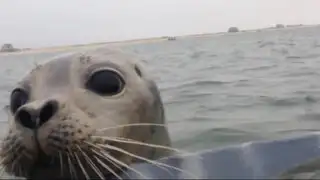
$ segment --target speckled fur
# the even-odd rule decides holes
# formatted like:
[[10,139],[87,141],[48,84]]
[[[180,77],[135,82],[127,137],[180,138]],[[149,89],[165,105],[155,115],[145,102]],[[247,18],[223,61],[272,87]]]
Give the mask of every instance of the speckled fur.
[[[101,132],[96,131],[101,128],[105,128],[133,123],[156,123],[165,124],[165,119],[164,110],[160,95],[157,86],[141,64],[131,55],[118,51],[103,48],[79,54],[77,53],[55,59],[32,70],[17,86],[25,89],[30,92],[30,97],[28,102],[23,106],[29,108],[40,109],[45,102],[53,99],[59,102],[58,112],[48,121],[37,130],[37,136],[36,138],[33,130],[24,127],[16,121],[13,114],[9,114],[9,128],[1,147],[0,154],[5,170],[10,174],[21,176],[46,179],[48,177],[55,178],[61,175],[59,167],[52,169],[39,168],[35,165],[39,152],[35,140],[37,138],[41,148],[44,153],[53,157],[58,157],[60,152],[68,150],[77,153],[77,146],[80,146],[85,152],[88,147],[84,142],[89,141],[94,144],[98,143],[103,144],[108,143],[137,155],[154,160],[164,156],[168,156],[171,152],[161,149],[157,149],[144,146],[112,142],[97,138],[92,138],[93,136],[120,137],[128,138],[143,142],[148,143],[166,146],[171,146],[171,142],[166,128],[151,126],[119,128]],[[109,68],[114,69],[122,75],[126,83],[124,91],[120,94],[113,97],[102,97],[84,88],[84,83],[89,73],[98,68]],[[127,164],[130,164],[139,160],[121,153],[113,151],[107,151],[117,159]],[[86,168],[90,174],[89,167]],[[71,175],[64,175],[67,177]]]

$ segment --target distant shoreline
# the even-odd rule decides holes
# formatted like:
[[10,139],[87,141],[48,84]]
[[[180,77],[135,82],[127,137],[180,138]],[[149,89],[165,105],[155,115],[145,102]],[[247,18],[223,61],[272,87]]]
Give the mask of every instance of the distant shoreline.
[[[29,48],[19,50],[21,51],[13,52],[4,52],[0,53],[0,55],[8,55],[29,53],[46,52],[62,51],[64,50],[82,48],[86,48],[98,46],[109,45],[121,45],[146,43],[153,42],[168,41],[168,36],[164,36],[160,37],[156,37],[140,39],[136,39],[119,41],[104,42],[92,43],[84,44],[66,45],[49,47],[35,48]],[[300,28],[315,27],[320,25],[296,25],[294,26],[287,26],[283,28],[277,28],[273,27],[257,29],[244,30],[240,30],[239,32],[234,33],[224,32],[208,33],[198,34],[194,34],[178,36],[173,36],[178,39],[184,38],[195,37],[202,37],[215,36],[231,34],[235,34],[251,32],[259,32],[277,30],[297,29]]]
[[115,45],[130,44],[141,43],[154,42],[165,41],[168,39],[165,37],[156,37],[154,38],[138,39],[119,41],[106,42],[92,43],[84,44],[66,45],[49,47],[21,49],[19,51],[13,52],[1,52],[0,55],[9,55],[22,54],[29,53],[46,52],[50,52],[61,51],[71,49],[84,48],[88,48],[97,46],[110,45]]

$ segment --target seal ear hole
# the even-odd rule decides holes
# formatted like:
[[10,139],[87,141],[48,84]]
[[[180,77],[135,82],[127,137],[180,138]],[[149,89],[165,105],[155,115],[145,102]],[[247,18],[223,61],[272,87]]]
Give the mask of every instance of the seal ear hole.
[[29,96],[27,92],[25,90],[18,88],[16,89],[14,89],[11,94],[10,99],[10,109],[13,114],[22,106],[27,103],[28,99],[29,101]]
[[138,75],[138,76],[142,77],[142,75],[141,71],[137,65],[135,65],[134,68],[136,72]]
[[104,69],[105,70],[100,70],[93,73],[89,78],[89,79],[86,84],[86,88],[91,91],[103,96],[111,96],[121,93],[124,88],[125,84],[124,80],[120,74],[112,70]]

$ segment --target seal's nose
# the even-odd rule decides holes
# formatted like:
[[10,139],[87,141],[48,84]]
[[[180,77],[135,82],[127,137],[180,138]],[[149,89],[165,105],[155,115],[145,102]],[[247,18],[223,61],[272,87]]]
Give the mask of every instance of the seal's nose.
[[57,112],[58,106],[58,102],[55,100],[51,100],[44,103],[37,108],[33,106],[24,106],[20,108],[17,112],[15,116],[15,120],[21,124],[23,126],[30,129],[36,129],[38,128],[46,122],[51,119],[52,116]]

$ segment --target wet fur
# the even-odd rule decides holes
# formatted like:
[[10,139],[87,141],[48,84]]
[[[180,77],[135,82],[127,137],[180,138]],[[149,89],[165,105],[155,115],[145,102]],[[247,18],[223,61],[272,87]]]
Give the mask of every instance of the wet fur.
[[[165,125],[165,118],[163,106],[158,88],[148,73],[134,57],[121,52],[107,49],[100,49],[80,54],[76,53],[55,59],[41,66],[38,66],[27,75],[17,86],[30,91],[30,100],[23,106],[31,108],[38,109],[46,102],[52,98],[59,102],[59,111],[36,132],[22,126],[14,120],[14,114],[9,114],[9,128],[2,144],[0,155],[6,172],[18,176],[37,179],[57,178],[64,177],[82,178],[86,177],[80,166],[74,167],[76,177],[71,173],[72,166],[68,161],[79,164],[77,160],[82,161],[83,167],[92,178],[100,178],[95,171],[91,168],[83,154],[84,151],[105,177],[113,175],[94,159],[93,145],[99,145],[108,144],[147,159],[153,160],[170,155],[171,151],[152,147],[109,141],[102,137],[120,137],[147,143],[171,147],[171,142],[166,127],[156,126],[137,126],[117,128],[103,131],[98,129],[133,123],[153,123]],[[97,68],[108,68],[115,69],[125,78],[126,88],[123,93],[114,97],[102,97],[84,88],[83,84],[91,71]],[[128,165],[141,160],[115,150],[105,149],[111,156]],[[100,156],[101,161],[118,173],[122,171]],[[51,161],[52,165],[40,164],[40,158],[49,158],[47,163]],[[37,136],[41,150],[40,152],[34,137]],[[73,156],[68,156],[69,151],[73,152]],[[61,159],[64,166],[61,171]],[[85,142],[93,143],[91,145]]]

